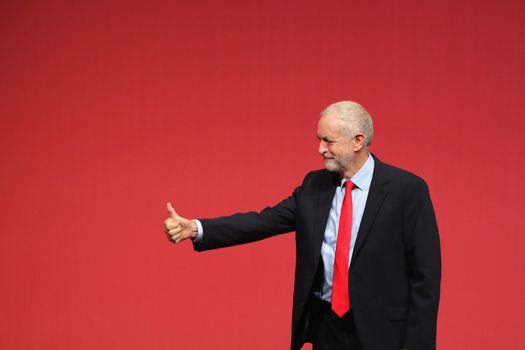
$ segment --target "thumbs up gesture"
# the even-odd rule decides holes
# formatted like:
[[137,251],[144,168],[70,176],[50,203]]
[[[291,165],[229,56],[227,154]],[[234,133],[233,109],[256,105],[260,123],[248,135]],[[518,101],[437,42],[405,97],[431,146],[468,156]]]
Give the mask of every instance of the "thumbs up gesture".
[[189,220],[178,215],[169,201],[167,204],[167,209],[169,216],[164,222],[165,231],[168,237],[171,241],[175,243],[179,243],[189,238],[195,238],[197,235],[197,228],[196,224],[193,220]]

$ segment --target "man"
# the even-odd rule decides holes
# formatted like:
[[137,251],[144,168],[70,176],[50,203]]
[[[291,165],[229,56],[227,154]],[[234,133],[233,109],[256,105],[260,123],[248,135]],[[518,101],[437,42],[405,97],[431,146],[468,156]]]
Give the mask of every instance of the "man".
[[178,216],[168,202],[169,217],[164,223],[169,239],[176,243],[192,237],[195,250],[201,251],[256,241],[284,232],[296,231],[296,265],[293,304],[291,350],[300,349],[305,342],[312,342],[315,350],[331,349],[372,350],[420,350],[435,349],[437,314],[440,291],[441,264],[438,231],[431,200],[425,182],[415,175],[383,163],[369,152],[373,131],[372,119],[367,111],[355,102],[345,101],[330,105],[322,113],[318,123],[319,153],[324,158],[326,170],[311,171],[292,195],[275,206],[261,211],[238,214],[214,219],[189,220]]

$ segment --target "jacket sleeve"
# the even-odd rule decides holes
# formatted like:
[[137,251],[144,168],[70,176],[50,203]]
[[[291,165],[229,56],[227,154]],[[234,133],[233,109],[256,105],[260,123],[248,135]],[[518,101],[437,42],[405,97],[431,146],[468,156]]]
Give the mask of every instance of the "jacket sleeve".
[[258,241],[278,234],[295,231],[297,199],[301,191],[301,187],[297,187],[290,196],[274,206],[266,208],[259,212],[255,212],[237,213],[232,215],[210,219],[200,219],[203,229],[203,238],[198,242],[193,243],[195,251],[201,251],[231,246]]
[[437,316],[440,293],[441,265],[440,243],[437,224],[427,185],[420,177],[406,191],[403,218],[410,272],[410,296],[409,315],[404,347],[411,350],[422,349],[436,349],[436,338]]

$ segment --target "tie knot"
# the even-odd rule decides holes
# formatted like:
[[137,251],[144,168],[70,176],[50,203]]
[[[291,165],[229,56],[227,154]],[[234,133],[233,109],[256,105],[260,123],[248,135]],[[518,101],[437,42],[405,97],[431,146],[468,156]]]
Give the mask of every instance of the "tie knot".
[[346,182],[345,180],[345,185],[347,190],[350,191],[355,187],[355,185],[351,180],[347,180]]

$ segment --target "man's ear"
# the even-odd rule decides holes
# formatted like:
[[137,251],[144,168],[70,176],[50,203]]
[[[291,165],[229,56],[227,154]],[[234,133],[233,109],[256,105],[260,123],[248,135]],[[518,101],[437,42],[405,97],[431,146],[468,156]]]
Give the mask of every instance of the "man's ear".
[[352,140],[354,153],[355,152],[357,152],[361,150],[364,146],[365,140],[365,136],[362,134],[356,134]]

